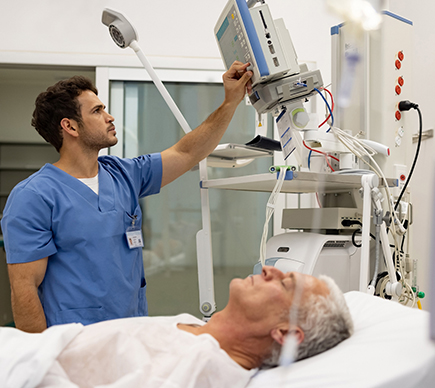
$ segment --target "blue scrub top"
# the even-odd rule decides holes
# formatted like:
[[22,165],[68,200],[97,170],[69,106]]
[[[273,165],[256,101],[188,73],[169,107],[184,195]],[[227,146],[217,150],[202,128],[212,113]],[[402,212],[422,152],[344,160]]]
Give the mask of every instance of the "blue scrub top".
[[112,156],[99,157],[99,196],[83,183],[51,164],[47,164],[36,173],[17,185],[11,193],[5,207],[1,224],[3,232],[8,263],[25,263],[48,257],[46,275],[39,288],[39,294],[46,317],[48,326],[74,322],[88,324],[109,319],[147,315],[146,288],[141,248],[129,249],[125,233],[136,217],[136,225],[142,226],[142,215],[139,203],[139,198],[160,192],[162,176],[162,164],[160,154],[151,154],[132,159],[122,159]]

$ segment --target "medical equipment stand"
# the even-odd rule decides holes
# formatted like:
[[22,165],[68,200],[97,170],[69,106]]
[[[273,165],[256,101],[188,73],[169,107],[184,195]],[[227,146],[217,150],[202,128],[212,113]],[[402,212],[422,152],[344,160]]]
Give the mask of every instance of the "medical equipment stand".
[[[202,229],[196,234],[198,272],[198,276],[200,299],[200,310],[203,315],[206,321],[216,309],[216,305],[214,295],[214,280],[212,254],[211,239],[211,229],[209,199],[208,191],[206,188],[200,187],[202,223]],[[185,133],[189,133],[192,130],[165,87],[158,77],[152,66],[142,51],[137,41],[137,34],[131,23],[121,14],[117,12],[106,8],[103,12],[102,19],[103,24],[107,25],[112,38],[119,47],[124,48],[131,47],[138,57],[173,114]],[[199,164],[200,181],[207,180],[207,162],[205,158]]]
[[[211,228],[209,198],[208,190],[201,187],[200,190],[202,222],[202,229],[198,231],[196,236],[197,254],[198,276],[200,299],[200,310],[206,320],[216,309],[216,305],[214,297],[214,279],[211,240]],[[136,40],[133,40],[129,45],[135,52],[147,71],[165,101],[185,133],[189,133],[191,129],[181,112],[164,86],[158,77],[153,68],[140,48]],[[199,164],[200,181],[207,180],[207,162],[205,158]]]

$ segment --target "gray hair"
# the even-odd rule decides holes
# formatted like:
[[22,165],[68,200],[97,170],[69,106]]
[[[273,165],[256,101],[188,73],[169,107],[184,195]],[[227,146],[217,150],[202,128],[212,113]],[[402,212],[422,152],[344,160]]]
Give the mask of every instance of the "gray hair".
[[[311,294],[303,306],[298,306],[295,317],[291,311],[291,316],[297,318],[297,325],[304,331],[304,338],[297,348],[296,360],[301,360],[321,353],[335,346],[353,334],[353,322],[343,294],[332,278],[322,275],[318,278],[325,283],[329,290],[329,294],[325,296],[315,294]],[[270,367],[278,365],[281,347],[277,342],[274,342],[269,357],[263,361],[263,367]]]
[[334,281],[328,276],[322,275],[318,278],[325,283],[329,290],[329,294],[325,296],[314,294],[310,295],[308,302],[298,310],[298,320],[297,325],[304,331],[304,339],[298,347],[296,360],[299,360],[307,358],[328,350],[348,338],[353,334],[353,322],[343,294]]

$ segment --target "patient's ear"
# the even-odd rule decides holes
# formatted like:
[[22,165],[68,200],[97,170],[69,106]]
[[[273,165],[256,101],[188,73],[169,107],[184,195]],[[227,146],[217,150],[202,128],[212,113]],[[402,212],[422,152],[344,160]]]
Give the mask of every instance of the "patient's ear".
[[291,326],[290,329],[287,325],[287,327],[278,327],[271,330],[271,336],[278,344],[283,345],[285,340],[286,335],[291,335],[295,337],[297,339],[297,343],[299,344],[303,341],[304,337],[304,333],[300,327],[296,326]]

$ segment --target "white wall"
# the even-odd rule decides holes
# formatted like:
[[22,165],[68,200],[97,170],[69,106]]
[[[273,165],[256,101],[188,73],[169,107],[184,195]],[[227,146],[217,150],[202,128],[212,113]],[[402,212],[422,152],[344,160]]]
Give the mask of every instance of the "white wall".
[[[70,0],[18,0],[12,1],[0,0],[1,8],[4,16],[0,31],[3,37],[9,37],[0,41],[1,62],[106,66],[139,66],[139,62],[131,50],[123,50],[116,47],[109,36],[108,30],[101,22],[101,14],[104,7],[112,8],[125,14],[137,29],[140,43],[144,52],[154,61],[158,60],[157,66],[173,64],[172,57],[183,58],[189,65],[196,66],[206,61],[222,69],[222,65],[212,29],[227,0],[186,0],[182,1],[168,0],[153,1],[149,0]],[[302,3],[285,0],[270,0],[269,4],[274,16],[284,18],[292,35],[300,58],[305,59],[319,58],[318,64],[323,66],[325,75],[329,73],[329,27],[338,22],[333,16],[326,14],[322,0],[307,0]],[[292,9],[295,4],[298,10]]]
[[[106,27],[101,24],[101,12],[105,6],[122,12],[132,21],[138,31],[142,48],[155,67],[223,69],[213,32],[213,28],[226,0],[156,0],[76,0],[72,1],[62,0],[0,0],[3,18],[0,28],[0,63],[17,63],[97,66],[140,66],[138,60],[131,50],[120,50],[111,40]],[[326,85],[331,81],[330,40],[330,27],[341,21],[327,12],[323,0],[268,0],[274,18],[283,17],[291,35],[300,60],[315,61],[321,70]],[[431,0],[423,0],[412,2],[405,0],[394,0],[390,2],[390,10],[413,21],[415,28],[415,100],[420,106],[424,116],[424,130],[432,128],[435,120],[435,111],[432,107],[434,85],[435,51],[432,46],[435,38],[435,32],[431,15],[435,14],[435,3]],[[428,264],[432,222],[429,216],[433,197],[432,182],[435,153],[430,152],[434,145],[434,139],[424,142],[412,183],[414,208],[413,248],[414,256],[420,260],[419,282],[423,290],[429,291]]]

